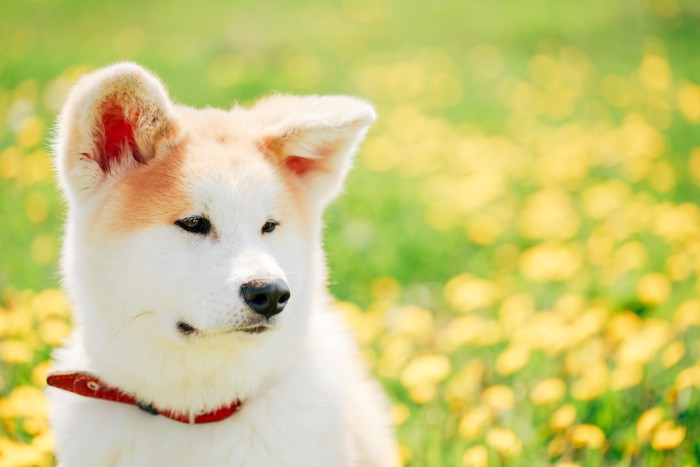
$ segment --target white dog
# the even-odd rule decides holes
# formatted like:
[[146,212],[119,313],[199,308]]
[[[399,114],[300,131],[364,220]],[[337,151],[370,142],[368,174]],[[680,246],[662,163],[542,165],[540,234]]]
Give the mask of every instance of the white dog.
[[75,330],[66,347],[57,351],[49,395],[59,463],[64,466],[393,466],[397,460],[387,401],[361,363],[351,334],[331,305],[325,286],[326,275],[321,244],[321,214],[326,204],[338,193],[354,152],[376,116],[371,105],[348,96],[300,97],[277,95],[262,100],[249,109],[194,109],[173,104],[159,80],[139,66],[124,62],[84,76],[74,87],[60,116],[55,151],[59,178],[69,206],[62,265],[67,290],[75,310]]

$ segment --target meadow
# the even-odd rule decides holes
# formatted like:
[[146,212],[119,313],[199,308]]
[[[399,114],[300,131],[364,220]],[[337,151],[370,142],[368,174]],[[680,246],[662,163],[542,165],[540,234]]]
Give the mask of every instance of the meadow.
[[492,2],[368,0],[268,2],[214,0],[197,6],[183,0],[80,3],[76,0],[18,0],[4,5],[0,21],[0,208],[4,222],[0,234],[0,467],[55,464],[43,388],[51,351],[71,332],[70,305],[59,289],[58,259],[65,208],[53,180],[50,145],[55,116],[71,84],[85,71],[119,60],[136,60],[158,73],[177,101],[197,106],[246,104],[272,91],[299,93],[338,93],[362,96],[376,104],[380,117],[362,149],[344,195],[328,210],[326,238],[332,290],[361,343],[363,354],[391,397],[403,463],[412,466],[700,466],[700,55],[700,5],[692,0],[496,1]]

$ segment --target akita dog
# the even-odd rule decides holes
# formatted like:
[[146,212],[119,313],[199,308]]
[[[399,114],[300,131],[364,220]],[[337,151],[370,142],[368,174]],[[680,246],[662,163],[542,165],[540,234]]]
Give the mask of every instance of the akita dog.
[[393,466],[397,460],[387,401],[360,361],[352,335],[333,308],[325,286],[326,275],[321,244],[321,213],[340,189],[354,153],[376,115],[372,106],[362,100],[341,96],[270,96],[250,108],[196,109],[172,104],[160,80],[136,64],[120,63],[86,75],[73,88],[59,117],[55,151],[58,177],[69,207],[62,261],[64,284],[74,308],[75,329],[66,346],[56,352],[48,392],[59,463],[64,466]]

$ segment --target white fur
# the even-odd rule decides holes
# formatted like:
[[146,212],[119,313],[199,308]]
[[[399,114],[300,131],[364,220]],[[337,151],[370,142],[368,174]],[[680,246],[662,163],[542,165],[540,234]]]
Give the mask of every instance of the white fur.
[[[202,425],[188,425],[146,413],[133,406],[98,400],[50,388],[51,421],[57,440],[57,456],[61,466],[384,466],[397,464],[387,401],[361,364],[353,338],[331,304],[325,288],[320,216],[324,206],[339,190],[353,154],[375,116],[370,104],[348,97],[313,97],[272,96],[250,109],[198,110],[173,105],[156,77],[134,64],[119,64],[85,76],[72,91],[60,117],[56,151],[58,174],[69,205],[63,259],[64,285],[73,303],[76,327],[68,344],[55,352],[55,370],[91,371],[108,383],[160,408],[194,413],[242,400],[242,409],[227,420]],[[174,202],[168,214],[169,191],[152,198],[166,204],[151,219],[122,231],[120,226],[131,223],[130,208],[136,220],[150,207],[137,203],[125,210],[128,178],[174,156],[167,152],[182,142],[185,154],[176,174],[156,172],[151,177],[172,177],[179,193],[187,196],[189,215],[207,215],[216,231],[205,236],[186,232],[164,218],[183,207]],[[284,279],[290,285],[291,299],[282,313],[271,318],[269,330],[255,335],[237,330],[260,317],[246,306],[240,294],[241,283],[255,279]],[[136,149],[125,147],[106,171],[96,162],[104,134],[100,120],[105,101],[117,102],[133,125]],[[286,157],[303,157],[323,162],[298,175],[285,166]],[[177,322],[183,320],[198,329],[191,337],[177,332]],[[262,235],[259,228],[270,218],[281,222],[274,232]],[[132,157],[137,150],[143,160]],[[149,185],[135,189],[149,191]]]

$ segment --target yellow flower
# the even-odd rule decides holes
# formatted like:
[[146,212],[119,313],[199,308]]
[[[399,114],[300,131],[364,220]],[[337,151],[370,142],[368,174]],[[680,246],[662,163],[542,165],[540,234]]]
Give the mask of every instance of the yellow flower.
[[453,278],[446,284],[444,292],[446,298],[455,310],[462,312],[469,312],[479,308],[488,307],[494,302],[497,297],[497,290],[494,284],[486,280],[482,279],[466,274],[462,274]]
[[382,277],[377,279],[372,283],[371,292],[373,300],[384,300],[392,302],[397,300],[401,292],[401,285],[394,277]]
[[670,339],[672,334],[671,326],[665,321],[657,319],[647,319],[645,323],[637,332],[633,333],[626,338],[620,346],[615,356],[618,364],[623,366],[631,364],[644,364],[651,360]]
[[44,454],[52,454],[55,450],[55,440],[54,436],[52,432],[47,430],[42,433],[36,436],[32,440],[32,446],[38,451]]
[[675,381],[675,385],[679,391],[687,388],[692,387],[700,388],[700,366],[692,366],[681,371],[677,376]]
[[491,416],[488,409],[484,407],[476,407],[463,415],[460,421],[459,427],[459,431],[462,437],[471,441],[475,440],[481,436],[485,427],[491,420]]
[[638,315],[630,311],[623,311],[614,315],[608,320],[605,331],[608,339],[615,343],[619,342],[635,332],[641,325],[641,320]]
[[31,309],[34,314],[41,319],[44,319],[50,316],[60,317],[65,318],[69,316],[69,307],[67,297],[58,289],[48,288],[36,294],[31,301]]
[[580,220],[578,214],[574,208],[572,198],[565,191],[557,189],[546,189],[533,194],[526,201],[519,219],[519,228],[525,237],[533,239],[557,240],[564,240],[573,237],[578,231],[580,227]]
[[23,156],[20,148],[15,146],[10,146],[0,153],[0,178],[9,179],[17,178],[21,172]]
[[0,343],[0,361],[3,361],[7,363],[17,365],[30,362],[34,356],[32,347],[26,342],[15,339],[10,339]]
[[427,403],[435,397],[437,384],[447,377],[451,370],[451,364],[449,360],[446,356],[439,354],[427,354],[416,358],[408,364],[406,368],[402,371],[400,378],[401,383],[407,388],[414,402],[421,403]]
[[48,404],[42,391],[37,387],[23,385],[17,387],[5,398],[0,400],[0,418],[30,417],[37,418],[46,418],[48,413]]
[[520,268],[524,277],[534,282],[562,281],[570,279],[579,271],[582,261],[580,249],[571,245],[562,245],[550,243],[543,243],[527,250],[521,255]]
[[17,443],[7,439],[0,438],[0,452],[2,455],[0,458],[0,466],[5,467],[9,467],[45,465],[50,465],[47,457],[39,450],[32,445]]
[[638,440],[643,443],[649,440],[653,430],[661,423],[665,412],[659,407],[654,407],[646,410],[640,417],[636,426],[636,431]]
[[336,306],[350,325],[359,341],[364,344],[373,341],[383,329],[383,317],[378,314],[368,312],[364,312],[355,304],[348,302],[338,302]]
[[571,391],[572,396],[576,399],[586,401],[591,400],[599,396],[607,389],[608,373],[608,368],[604,362],[597,362],[589,364],[583,371],[582,377],[573,384]]
[[604,447],[606,442],[606,438],[604,433],[598,426],[591,424],[581,424],[575,426],[572,430],[571,437],[571,441],[574,446],[578,448],[587,447],[593,449],[600,449]]
[[454,376],[450,380],[445,391],[445,400],[450,404],[456,407],[460,407],[465,403],[473,401],[480,390],[481,384],[486,367],[483,361],[479,359],[474,359],[468,363]]
[[700,86],[685,81],[680,87],[677,100],[679,109],[681,113],[687,121],[693,124],[700,124]]
[[549,404],[560,400],[566,394],[566,384],[561,379],[553,377],[540,381],[534,386],[530,392],[530,397],[534,404],[538,405]]
[[551,428],[555,431],[563,431],[573,424],[576,419],[576,411],[575,407],[571,404],[565,404],[554,412],[550,418],[549,424]]
[[496,361],[496,370],[499,375],[510,375],[523,368],[528,363],[530,355],[530,352],[528,348],[524,346],[514,345],[508,345],[499,355]]
[[482,399],[485,405],[492,409],[496,413],[512,410],[515,405],[515,396],[512,390],[508,386],[502,385],[493,385],[483,390]]
[[652,91],[664,91],[670,86],[671,80],[671,70],[665,58],[651,53],[643,58],[639,72],[639,77],[642,84],[648,89]]
[[392,413],[393,421],[395,426],[399,426],[406,422],[410,416],[410,412],[407,406],[401,403],[397,403],[392,406]]
[[391,334],[381,340],[381,347],[378,369],[382,375],[392,378],[396,378],[401,368],[414,352],[415,344],[411,339],[406,336]]
[[416,306],[407,306],[395,309],[390,312],[387,318],[389,328],[396,333],[403,334],[419,342],[425,341],[434,335],[434,320],[433,315],[429,310]]
[[587,213],[591,219],[600,220],[605,218],[616,212],[619,212],[631,195],[631,189],[628,185],[618,180],[609,180],[609,181],[595,185],[585,190],[582,195],[583,206]]
[[25,209],[28,219],[33,223],[39,223],[44,221],[48,215],[49,207],[47,196],[40,192],[36,192],[29,194],[25,202]]
[[489,346],[498,342],[502,339],[502,335],[499,324],[496,321],[484,318],[476,314],[470,314],[470,315],[459,317],[453,320],[444,328],[439,333],[437,338],[439,349],[443,351],[450,352],[455,350],[459,347],[466,344]]
[[700,326],[700,299],[692,298],[681,303],[675,311],[673,315],[673,324],[675,329],[682,332],[692,326]]
[[670,343],[664,351],[662,352],[661,357],[662,364],[665,368],[669,368],[678,364],[685,354],[685,344],[681,341],[677,340]]
[[655,305],[665,301],[671,293],[671,285],[668,279],[663,275],[659,273],[650,273],[643,276],[640,280],[637,287],[637,293],[640,300],[643,304]]
[[36,365],[32,371],[31,378],[32,383],[36,386],[41,387],[46,385],[46,380],[48,372],[51,366],[51,362],[45,361]]
[[512,457],[518,455],[522,449],[522,442],[513,431],[505,428],[496,428],[496,427],[489,430],[486,435],[486,443],[504,457]]
[[70,334],[71,328],[63,319],[49,319],[42,322],[39,329],[39,335],[43,341],[50,345],[55,346],[63,344]]
[[623,366],[619,366],[612,371],[610,378],[610,382],[612,390],[621,390],[633,387],[641,383],[644,375],[643,366],[636,363],[631,363]]
[[654,431],[651,442],[652,447],[656,450],[669,450],[674,449],[680,445],[684,439],[686,434],[686,428],[682,426],[677,426],[671,421],[667,421],[660,424]]
[[567,437],[563,434],[559,434],[553,438],[551,442],[547,445],[547,451],[550,457],[551,458],[561,456],[568,447],[568,442]]
[[463,456],[462,460],[464,467],[488,467],[488,451],[486,447],[482,445],[477,445],[466,450]]
[[19,145],[25,148],[30,148],[35,146],[44,140],[44,134],[45,126],[43,120],[36,116],[29,116],[20,123],[16,133],[16,138]]

